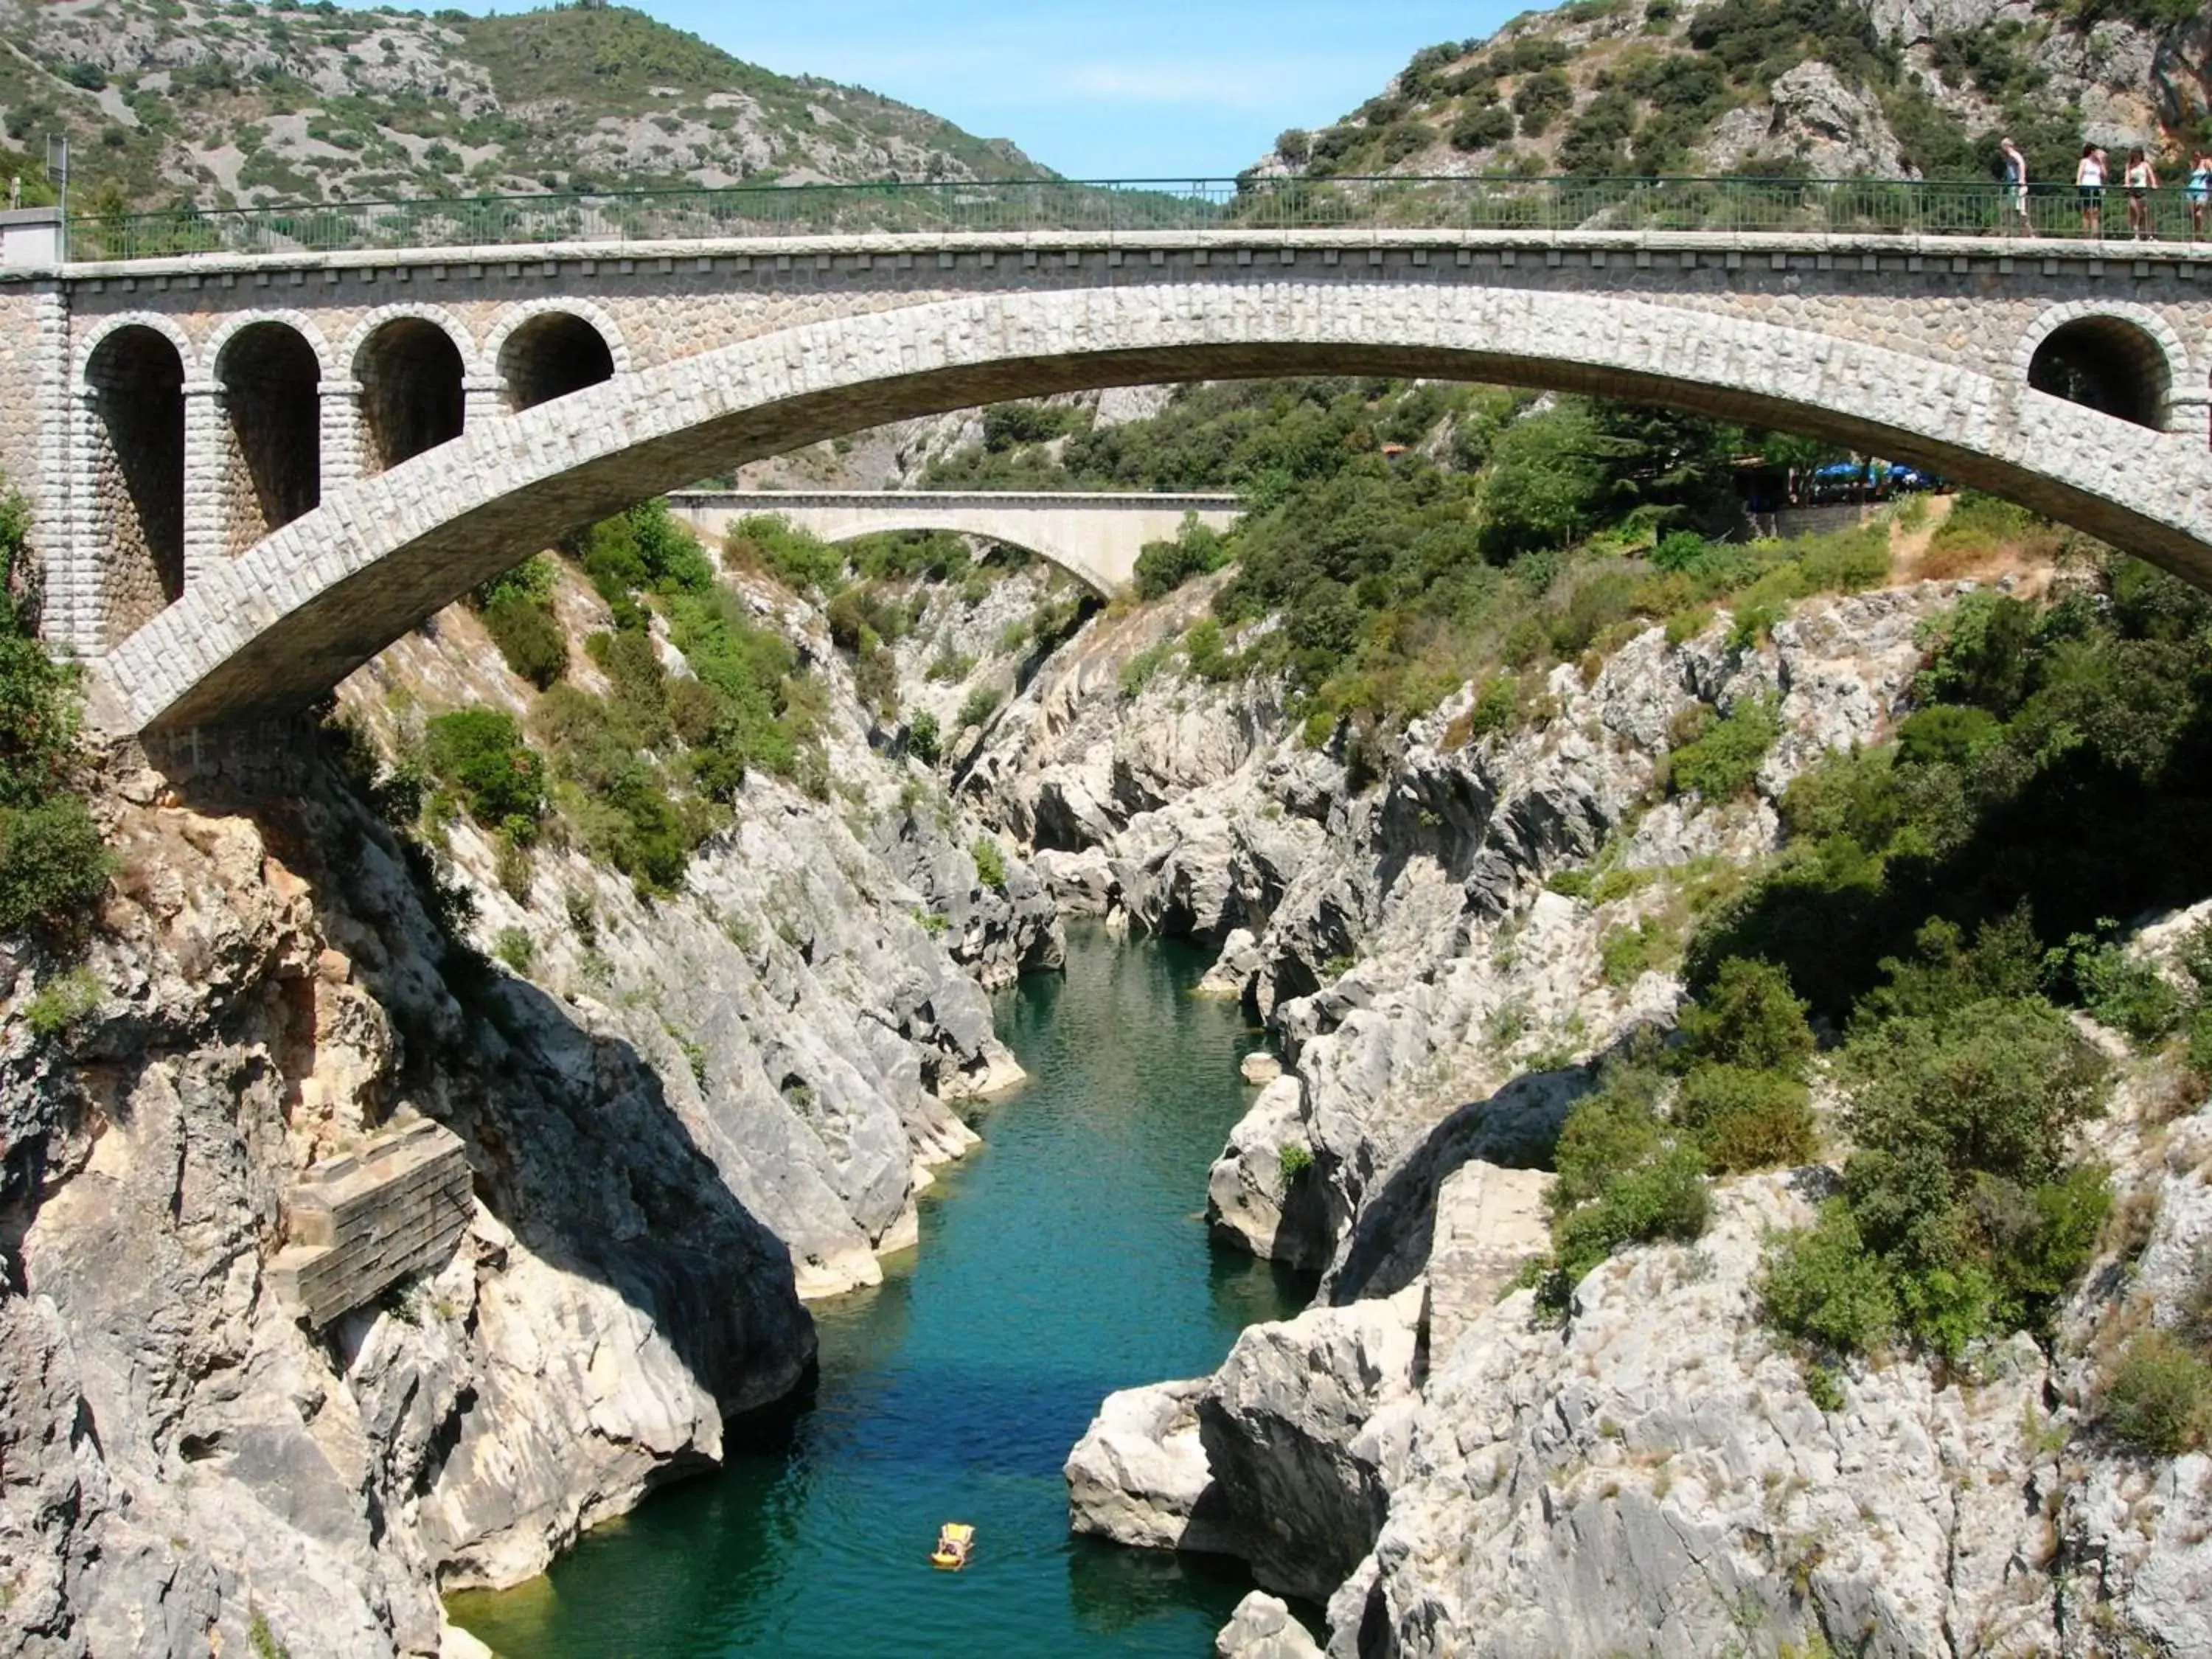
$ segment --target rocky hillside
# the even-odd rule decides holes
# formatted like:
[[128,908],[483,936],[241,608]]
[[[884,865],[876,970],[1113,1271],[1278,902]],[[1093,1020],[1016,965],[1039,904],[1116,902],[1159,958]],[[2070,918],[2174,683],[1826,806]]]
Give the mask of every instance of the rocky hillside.
[[634,9],[595,0],[492,15],[230,0],[4,0],[0,4],[0,122],[9,143],[36,157],[50,131],[70,137],[79,201],[161,206],[182,199],[204,206],[565,190],[869,180],[1031,178],[1041,172],[1007,142],[980,140],[927,113],[853,87],[769,73]]
[[[1643,411],[1464,389],[1336,381],[1185,389],[1148,418],[1103,424],[1081,407],[996,412],[930,472],[958,482],[1237,483],[1254,509],[1224,539],[1194,532],[1146,552],[1139,594],[1087,623],[952,760],[961,794],[1024,849],[1062,908],[1216,950],[1209,987],[1269,1028],[1282,1055],[1209,1174],[1208,1214],[1224,1241],[1319,1275],[1315,1310],[1246,1333],[1218,1371],[1113,1396],[1067,1465],[1073,1525],[1127,1543],[1240,1555],[1268,1592],[1308,1604],[1335,1654],[2188,1653],[2204,1646],[2205,1449],[2212,1442],[2211,866],[2183,827],[2206,809],[2202,595],[1988,498],[1907,501],[1867,526],[1791,544],[1743,543],[1731,520],[1733,458],[1788,443]],[[1278,1658],[1315,1650],[1282,1602],[1261,1595],[1223,1634],[1224,1651]]]
[[[1267,1022],[1290,1069],[1262,1087],[1212,1173],[1210,1215],[1242,1247],[1322,1272],[1320,1304],[1297,1321],[1249,1329],[1218,1372],[1110,1398],[1068,1466],[1073,1525],[1129,1544],[1238,1554],[1269,1592],[1322,1605],[1331,1654],[2193,1653],[2205,1645],[2206,1438],[2212,1436],[2212,1117],[2205,1105],[2204,926],[2203,869],[2139,880],[2109,866],[2133,819],[2179,807],[2200,735],[2185,710],[2130,753],[2101,722],[2138,696],[2106,674],[2188,672],[2123,566],[2047,603],[1936,580],[1808,599],[1754,631],[1736,604],[1546,672],[1540,697],[1510,708],[1470,685],[1411,726],[1402,755],[1363,783],[1340,742],[1304,743],[1282,719],[1280,684],[1209,678],[1187,643],[1206,592],[1091,628],[1000,719],[968,784],[988,811],[1029,838],[1062,904],[1219,945],[1213,985]],[[2047,1111],[2022,1162],[1960,1147],[1963,1196],[1940,1245],[1880,1219],[1888,1158],[1925,1149],[1948,1109],[1993,1114]],[[1223,1633],[1223,1651],[1279,1658],[1317,1650],[1265,1595]],[[2024,1276],[1998,1212],[2032,1189],[2033,1206],[2081,1203]],[[1768,1000],[1732,951],[1784,965],[1808,1001]],[[2039,745],[2061,705],[2096,732],[2070,762]],[[1975,680],[1997,617],[2018,679]],[[1927,558],[1924,533],[1896,531],[1899,566]],[[2002,941],[2029,913],[2055,945]],[[2083,901],[2136,922],[2071,919]],[[2002,822],[1999,868],[1976,844]],[[1912,1202],[1942,1206],[1942,1176]]]
[[2022,143],[2037,179],[2069,179],[2081,143],[2093,139],[2116,150],[2142,143],[2172,155],[2212,136],[2212,17],[2191,0],[1575,0],[1553,10],[1524,14],[1492,37],[1427,47],[1379,94],[1332,125],[1286,131],[1257,171],[1319,177],[1372,173],[1750,173],[1765,176],[1994,177],[1996,139],[2008,130]]

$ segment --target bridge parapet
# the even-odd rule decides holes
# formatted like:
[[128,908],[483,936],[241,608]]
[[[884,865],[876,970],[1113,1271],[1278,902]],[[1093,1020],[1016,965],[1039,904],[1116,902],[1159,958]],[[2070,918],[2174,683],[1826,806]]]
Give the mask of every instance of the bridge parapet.
[[[732,237],[811,238],[879,234],[1259,234],[1284,230],[1611,230],[1929,237],[2077,234],[2083,228],[2074,191],[2052,184],[2020,193],[1993,181],[1570,176],[1534,179],[1455,175],[1166,180],[1019,180],[768,186],[314,204],[77,217],[68,228],[85,257],[128,261],[177,255],[707,241]],[[2152,229],[2185,242],[2191,228],[2185,192],[2172,189],[2147,193]]]

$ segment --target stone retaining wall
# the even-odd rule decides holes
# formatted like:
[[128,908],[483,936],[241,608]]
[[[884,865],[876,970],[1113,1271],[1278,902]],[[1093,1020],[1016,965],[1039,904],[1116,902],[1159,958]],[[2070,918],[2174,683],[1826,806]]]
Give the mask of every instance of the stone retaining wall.
[[319,1328],[368,1303],[404,1278],[445,1263],[467,1226],[471,1209],[471,1174],[459,1139],[441,1126],[422,1119],[370,1142],[356,1152],[311,1168],[289,1195],[289,1243],[269,1263],[268,1278],[275,1293]]

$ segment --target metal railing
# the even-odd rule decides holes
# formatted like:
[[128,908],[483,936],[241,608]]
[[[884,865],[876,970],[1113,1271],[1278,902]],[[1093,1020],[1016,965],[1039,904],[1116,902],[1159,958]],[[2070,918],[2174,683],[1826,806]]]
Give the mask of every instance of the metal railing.
[[[2023,197],[1997,182],[1730,178],[1391,178],[825,184],[609,193],[434,198],[70,217],[69,257],[79,261],[574,243],[625,243],[897,233],[1111,233],[1376,228],[1553,232],[1589,230],[2083,239],[2092,234],[2087,202],[2072,185],[2033,185]],[[2182,243],[2212,234],[2212,216],[2176,188],[2144,193],[2147,228],[2155,240]],[[2124,243],[2130,234],[2127,192],[2112,186],[2101,192],[2102,240]]]

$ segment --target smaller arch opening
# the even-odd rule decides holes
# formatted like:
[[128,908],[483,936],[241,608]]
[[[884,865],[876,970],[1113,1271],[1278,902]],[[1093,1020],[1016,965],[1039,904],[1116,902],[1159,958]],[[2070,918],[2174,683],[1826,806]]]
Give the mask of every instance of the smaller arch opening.
[[2028,369],[2030,387],[2155,430],[2163,427],[2172,386],[2172,368],[2159,342],[2140,325],[2118,317],[2096,316],[2075,319],[2056,328],[2038,344]]
[[501,348],[498,365],[511,409],[519,412],[610,380],[615,372],[611,351],[605,339],[592,324],[572,313],[550,312],[535,316],[516,328]]
[[100,591],[105,637],[109,644],[117,643],[182,595],[184,589],[185,418],[183,362],[176,344],[156,328],[133,323],[108,334],[94,349],[86,366],[86,383],[96,426],[91,483],[101,547]]
[[363,343],[355,368],[361,386],[368,471],[387,470],[462,434],[465,416],[464,362],[459,349],[441,327],[422,318],[398,318],[381,326]]
[[320,496],[320,366],[313,349],[296,330],[281,322],[259,322],[242,329],[227,343],[217,363],[230,441],[225,460],[223,485],[229,549],[234,554],[319,506]]

